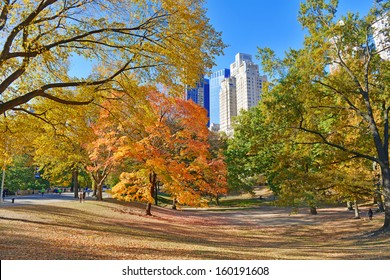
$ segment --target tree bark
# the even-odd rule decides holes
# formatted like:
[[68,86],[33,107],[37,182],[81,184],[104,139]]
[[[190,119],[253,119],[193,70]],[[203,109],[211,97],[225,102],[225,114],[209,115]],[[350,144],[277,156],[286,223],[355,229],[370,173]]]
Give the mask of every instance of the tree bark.
[[375,190],[374,200],[374,204],[376,203],[378,207],[378,211],[380,212],[384,212],[384,207],[383,203],[382,194],[380,187],[381,186],[378,186],[376,192]]
[[99,183],[101,184],[97,184],[96,189],[97,191],[96,196],[97,200],[101,201],[103,200],[102,191],[103,183]]
[[93,176],[91,174],[90,178],[91,176],[92,185],[93,195],[91,196],[96,197],[97,197],[97,186]]
[[156,183],[155,190],[154,191],[154,195],[155,205],[158,206],[158,190],[159,192],[158,187],[158,183]]
[[317,212],[317,210],[315,206],[310,206],[310,214],[315,215],[319,214]]
[[[156,186],[157,182],[157,174],[153,172],[149,174],[150,188],[150,195],[153,199],[155,195]],[[146,215],[151,216],[151,210],[152,202],[149,201],[147,204],[146,209]]]
[[175,210],[177,210],[176,202],[176,198],[173,198],[172,204],[173,202],[172,207],[172,209]]
[[383,231],[390,232],[390,169],[387,165],[387,167],[383,167],[381,168],[382,174],[382,182],[384,198],[384,205],[385,219],[384,224],[382,228]]
[[74,169],[76,170],[73,170],[72,174],[73,180],[73,184],[74,198],[78,198],[78,191],[79,187],[78,180],[78,169]]
[[360,214],[358,206],[357,200],[355,200],[354,203],[355,213],[355,217],[353,218],[358,219],[362,218],[360,216]]
[[151,208],[152,204],[151,202],[148,202],[146,208],[146,215],[151,216],[152,216],[151,212]]

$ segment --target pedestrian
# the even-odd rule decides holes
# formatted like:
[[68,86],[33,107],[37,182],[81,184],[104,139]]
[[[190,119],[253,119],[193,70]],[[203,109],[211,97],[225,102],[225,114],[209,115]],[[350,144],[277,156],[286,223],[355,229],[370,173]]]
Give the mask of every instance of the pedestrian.
[[45,192],[45,189],[43,188],[42,187],[41,192],[42,198]]
[[373,214],[373,212],[371,208],[369,208],[368,213],[369,220],[372,220]]
[[78,192],[79,198],[80,203],[82,203],[84,199],[84,197],[83,192],[84,194],[83,189],[80,189],[79,194]]

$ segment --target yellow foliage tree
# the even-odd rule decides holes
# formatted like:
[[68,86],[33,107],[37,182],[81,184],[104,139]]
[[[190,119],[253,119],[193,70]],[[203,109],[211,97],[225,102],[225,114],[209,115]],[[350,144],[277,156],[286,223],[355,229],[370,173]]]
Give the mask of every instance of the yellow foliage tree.
[[[0,3],[0,85],[1,104],[0,114],[10,110],[21,110],[32,113],[27,104],[31,104],[30,100],[40,97],[64,104],[76,105],[89,103],[94,99],[94,95],[88,95],[76,100],[67,90],[82,86],[91,88],[93,93],[103,85],[109,83],[121,73],[128,71],[136,74],[139,78],[173,87],[179,84],[194,84],[199,75],[212,67],[214,56],[221,54],[224,45],[221,41],[220,33],[216,32],[210,24],[201,0],[109,0],[105,1],[95,0],[14,0],[5,0]],[[99,66],[96,71],[87,78],[73,77],[70,71],[73,59],[78,57]]]

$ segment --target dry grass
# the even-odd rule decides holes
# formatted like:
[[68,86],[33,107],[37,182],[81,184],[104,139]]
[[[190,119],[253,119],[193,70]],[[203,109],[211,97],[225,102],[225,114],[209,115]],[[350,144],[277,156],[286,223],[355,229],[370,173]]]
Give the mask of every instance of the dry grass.
[[367,237],[370,232],[379,228],[383,221],[383,215],[375,215],[373,221],[352,219],[352,213],[340,208],[322,209],[316,217],[308,214],[289,215],[288,209],[267,206],[248,210],[208,211],[176,211],[160,208],[154,208],[154,217],[143,216],[143,206],[134,204],[130,206],[108,200],[103,202],[91,201],[81,204],[73,201],[47,205],[4,206],[0,208],[0,259],[7,259],[390,259],[390,236]]

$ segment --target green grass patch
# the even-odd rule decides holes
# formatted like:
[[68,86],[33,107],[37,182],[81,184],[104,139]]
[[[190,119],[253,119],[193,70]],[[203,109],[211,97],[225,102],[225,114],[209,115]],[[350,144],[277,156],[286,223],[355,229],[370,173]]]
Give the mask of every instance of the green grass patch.
[[172,198],[167,194],[161,193],[159,193],[158,198],[158,205],[164,207],[168,206],[172,206],[173,202]]
[[268,205],[273,205],[273,202],[260,199],[256,198],[248,199],[249,198],[243,199],[232,199],[226,198],[228,199],[221,199],[219,205],[219,206],[224,207],[252,207]]

